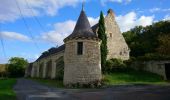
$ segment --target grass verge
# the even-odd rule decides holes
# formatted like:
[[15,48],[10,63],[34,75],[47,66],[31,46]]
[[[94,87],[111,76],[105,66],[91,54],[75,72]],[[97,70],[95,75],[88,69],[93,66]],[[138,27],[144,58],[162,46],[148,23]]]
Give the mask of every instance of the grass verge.
[[[132,84],[139,85],[137,84],[144,85],[165,85],[170,84],[167,81],[163,80],[164,79],[160,76],[159,75],[148,72],[143,71],[128,70],[124,71],[116,71],[109,74],[102,75],[104,76],[103,81],[106,86],[115,85],[134,85]],[[31,78],[31,80],[33,80],[45,85],[58,88],[64,88],[63,81],[61,80],[62,81],[57,80],[43,79]]]
[[162,77],[156,74],[151,73],[143,71],[127,70],[129,71],[118,72],[114,72],[109,74],[105,74],[104,77],[104,83],[107,85],[122,85],[137,84],[151,84],[155,85],[156,84],[161,85],[169,83],[165,81],[164,81]]
[[16,95],[14,91],[13,92],[13,87],[16,82],[16,79],[0,79],[0,100],[16,100]]

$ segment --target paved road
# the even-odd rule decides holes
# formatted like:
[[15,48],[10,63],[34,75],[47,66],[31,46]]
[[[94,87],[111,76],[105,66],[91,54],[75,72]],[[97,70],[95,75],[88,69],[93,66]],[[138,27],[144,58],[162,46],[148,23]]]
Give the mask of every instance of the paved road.
[[141,86],[142,85],[136,86],[133,85],[129,86],[114,86],[109,88],[101,89],[87,89],[83,90],[75,89],[58,89],[52,88],[45,86],[33,81],[26,79],[18,79],[18,81],[16,85],[14,86],[14,90],[15,90],[17,94],[18,100],[170,100],[170,85],[168,86],[155,86],[151,85]]

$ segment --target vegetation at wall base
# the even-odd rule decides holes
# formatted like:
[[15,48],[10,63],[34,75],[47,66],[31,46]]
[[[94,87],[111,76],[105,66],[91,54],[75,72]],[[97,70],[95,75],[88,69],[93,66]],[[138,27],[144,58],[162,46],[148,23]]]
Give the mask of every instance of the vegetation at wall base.
[[13,87],[16,82],[16,79],[0,79],[0,100],[16,100],[16,95],[14,91],[13,92]]
[[121,85],[136,84],[167,84],[167,82],[163,80],[164,79],[160,76],[159,75],[148,72],[142,71],[136,71],[132,69],[127,69],[123,71],[117,71],[107,74],[105,74],[103,80],[106,85]]
[[123,60],[119,59],[111,58],[113,59],[107,60],[106,65],[106,69],[105,70],[106,72],[104,73],[111,73],[116,71],[120,71],[123,70],[121,71],[126,70],[126,66],[127,67],[125,63],[124,64]]
[[105,72],[106,61],[107,57],[108,50],[107,49],[107,37],[105,31],[105,25],[103,12],[101,11],[100,15],[99,24],[99,28],[97,33],[98,33],[99,40],[100,38],[101,40],[102,41],[100,46],[101,54],[101,60],[102,72]]

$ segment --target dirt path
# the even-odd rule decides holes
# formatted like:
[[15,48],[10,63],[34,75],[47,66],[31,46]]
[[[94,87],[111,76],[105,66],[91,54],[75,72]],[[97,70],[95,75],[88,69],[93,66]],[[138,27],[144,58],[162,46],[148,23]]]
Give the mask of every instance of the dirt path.
[[170,100],[170,86],[151,86],[145,85],[147,86],[132,86],[134,85],[128,86],[114,86],[109,88],[101,89],[87,89],[83,90],[75,89],[61,89],[51,88],[40,84],[31,80],[25,79],[18,79],[18,81],[14,88],[17,94],[18,100]]

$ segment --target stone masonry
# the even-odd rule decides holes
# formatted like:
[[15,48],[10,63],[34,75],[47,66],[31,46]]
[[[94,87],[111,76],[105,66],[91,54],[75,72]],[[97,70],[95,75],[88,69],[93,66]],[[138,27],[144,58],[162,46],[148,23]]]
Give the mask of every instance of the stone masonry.
[[[65,85],[70,83],[74,84],[75,83],[80,83],[84,84],[95,81],[96,80],[100,80],[102,78],[101,73],[101,69],[100,52],[100,42],[98,41],[90,40],[86,40],[78,39],[80,40],[75,40],[67,42],[66,43],[66,47],[64,57],[65,66],[64,75],[64,83]],[[84,50],[83,55],[77,55],[76,52],[76,43],[80,41],[84,43]]]
[[[58,74],[56,74],[58,71],[59,67],[57,63],[59,58],[62,58],[64,62],[64,85],[77,83],[86,84],[87,84],[94,81],[101,80],[102,77],[101,72],[101,62],[100,45],[100,41],[98,37],[97,36],[98,24],[97,24],[92,27],[90,26],[89,22],[85,13],[82,8],[82,10],[74,30],[72,34],[71,34],[64,40],[65,44],[57,48],[52,48],[48,50],[48,51],[44,53],[34,62],[27,68],[25,76],[29,76],[39,78],[49,78],[54,79],[56,78]],[[115,16],[112,10],[110,8],[107,15],[105,18],[105,24],[107,37],[108,43],[107,41],[108,51],[108,59],[115,58],[119,58],[125,60],[129,59],[129,51],[130,51],[125,41],[115,20]],[[82,55],[77,55],[77,47],[78,49],[77,43],[82,41],[83,45],[83,51]]]

